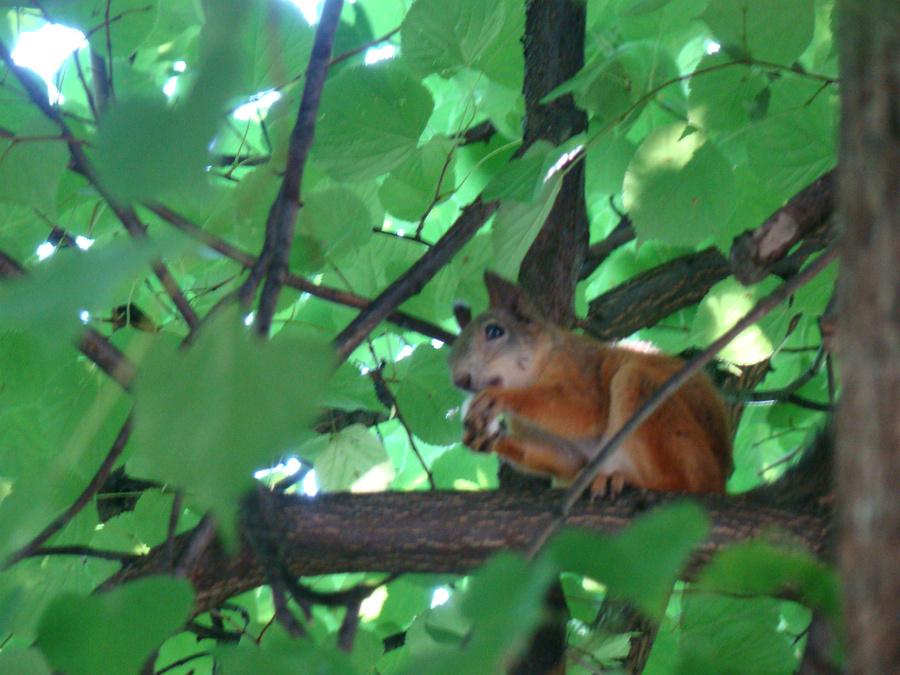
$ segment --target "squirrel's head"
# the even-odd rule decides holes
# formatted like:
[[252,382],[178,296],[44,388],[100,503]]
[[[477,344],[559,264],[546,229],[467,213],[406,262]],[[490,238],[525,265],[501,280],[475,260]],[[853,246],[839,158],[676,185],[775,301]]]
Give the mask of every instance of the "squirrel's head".
[[540,365],[547,325],[534,309],[524,290],[519,286],[491,272],[485,272],[484,278],[489,297],[489,309],[473,319],[469,308],[461,304],[454,305],[454,313],[462,330],[453,345],[448,358],[453,383],[463,390],[474,392],[489,386],[514,387],[527,385],[535,379]]

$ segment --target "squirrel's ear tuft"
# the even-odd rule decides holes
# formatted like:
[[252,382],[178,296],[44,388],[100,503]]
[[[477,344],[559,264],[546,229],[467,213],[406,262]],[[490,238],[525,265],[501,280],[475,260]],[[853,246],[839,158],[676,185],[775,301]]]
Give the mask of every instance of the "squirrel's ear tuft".
[[523,321],[529,321],[538,318],[530,300],[522,287],[490,271],[485,271],[484,280],[489,296],[489,305],[491,309],[500,309],[508,311]]
[[454,302],[452,310],[460,329],[464,329],[471,321],[472,315],[471,307],[465,303],[459,301]]

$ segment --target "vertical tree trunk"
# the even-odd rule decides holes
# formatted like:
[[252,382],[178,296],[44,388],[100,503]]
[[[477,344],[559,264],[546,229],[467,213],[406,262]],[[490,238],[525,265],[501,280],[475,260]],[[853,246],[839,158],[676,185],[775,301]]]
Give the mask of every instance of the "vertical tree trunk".
[[845,596],[845,612],[850,650],[850,673],[900,673],[900,6],[891,0],[844,0],[839,5],[840,14],[842,117],[840,169],[840,199],[844,230],[839,296],[839,346],[844,387],[838,418],[838,449],[837,478],[839,513],[838,546]]
[[[552,90],[575,75],[584,66],[584,51],[586,10],[584,0],[529,0],[526,4],[526,26],[523,40],[525,61],[523,90],[526,109],[522,147],[528,147],[538,140],[546,140],[557,145],[587,129],[586,114],[577,108],[571,95],[566,95],[546,104],[539,102]],[[579,162],[565,177],[554,205],[546,221],[522,262],[519,273],[519,280],[548,318],[560,324],[571,326],[574,321],[574,293],[579,271],[588,247],[588,222],[584,196],[584,162]]]

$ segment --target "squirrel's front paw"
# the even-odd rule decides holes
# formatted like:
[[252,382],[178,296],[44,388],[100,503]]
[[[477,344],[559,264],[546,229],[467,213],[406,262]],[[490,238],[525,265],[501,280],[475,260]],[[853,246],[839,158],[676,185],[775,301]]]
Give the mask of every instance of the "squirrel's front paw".
[[592,483],[590,489],[590,493],[591,499],[608,496],[614,497],[621,493],[626,484],[625,475],[619,471],[615,471],[611,473],[599,473]]
[[463,422],[463,443],[475,452],[484,453],[490,452],[503,431],[498,416],[500,412],[498,402],[489,390],[482,390],[471,400]]

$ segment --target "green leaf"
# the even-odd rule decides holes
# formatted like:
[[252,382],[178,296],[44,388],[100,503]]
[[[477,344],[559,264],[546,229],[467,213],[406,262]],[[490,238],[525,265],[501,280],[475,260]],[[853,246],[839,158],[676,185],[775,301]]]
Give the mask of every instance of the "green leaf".
[[718,42],[727,50],[739,55],[748,54],[756,59],[771,61],[786,66],[791,65],[807,47],[812,39],[814,30],[814,0],[711,0],[700,17],[707,24]]
[[682,613],[682,638],[680,648],[680,662],[676,672],[680,675],[716,675],[726,672],[736,675],[788,675],[795,672],[799,652],[794,648],[795,636],[779,629],[782,622],[780,608],[784,602],[765,597],[744,599],[700,593],[684,595]]
[[51,341],[69,341],[82,326],[78,313],[85,310],[92,312],[106,310],[113,296],[123,284],[132,283],[139,272],[144,272],[146,263],[156,255],[151,247],[120,239],[104,246],[93,246],[89,251],[61,250],[40,264],[32,274],[0,285],[0,329],[35,329],[35,335]]
[[157,343],[144,361],[135,388],[135,425],[132,437],[134,452],[128,463],[133,474],[179,485],[204,508],[212,506],[226,530],[232,525],[240,495],[251,485],[253,472],[271,464],[278,454],[287,452],[304,438],[333,370],[331,350],[322,340],[304,339],[280,334],[266,344],[244,327],[235,309],[208,320],[188,352],[168,344]]
[[44,11],[57,23],[81,30],[88,38],[92,46],[98,53],[106,55],[110,46],[114,57],[129,57],[146,38],[153,28],[157,18],[156,3],[149,3],[143,0],[50,0],[42,4]]
[[201,40],[201,66],[189,94],[173,108],[160,96],[155,98],[135,98],[113,105],[103,116],[95,143],[97,155],[96,161],[101,180],[118,195],[125,199],[146,200],[173,194],[187,194],[202,190],[207,180],[206,168],[209,163],[209,145],[217,129],[226,104],[234,92],[240,65],[239,37],[244,4],[236,0],[220,0],[210,7]]
[[512,4],[506,0],[494,2],[481,2],[477,0],[459,0],[452,2],[441,0],[416,0],[407,14],[401,27],[401,52],[414,69],[424,75],[435,73],[447,76],[462,67],[471,67],[488,54],[507,20],[508,7]]
[[449,412],[461,405],[463,394],[451,385],[446,360],[447,350],[438,350],[427,344],[418,346],[408,359],[408,367],[395,391],[396,401],[404,419],[413,433],[427,442],[437,445],[448,445],[459,439],[461,430],[458,418]]
[[51,675],[51,670],[41,653],[35,649],[18,649],[6,648],[0,654],[0,671],[6,675]]
[[305,675],[353,675],[357,672],[348,656],[337,650],[320,647],[308,639],[300,639],[278,644],[241,646],[226,646],[215,648],[216,672],[222,675],[296,675],[301,672]]
[[703,572],[698,581],[698,587],[706,590],[741,595],[775,595],[788,589],[808,606],[819,610],[832,620],[836,621],[840,619],[839,583],[835,569],[822,564],[807,553],[785,549],[764,541],[753,541],[734,545],[720,552]]
[[506,277],[514,277],[524,257],[547,218],[554,205],[562,183],[561,174],[556,173],[543,184],[541,192],[537,199],[531,203],[521,203],[510,201],[502,202],[494,219],[490,234],[494,255],[493,270]]
[[635,520],[626,530],[615,536],[602,536],[574,530],[566,530],[552,541],[548,550],[563,570],[586,575],[606,585],[611,597],[630,600],[651,616],[660,618],[673,587],[694,548],[706,537],[709,530],[709,522],[703,510],[692,502],[683,502],[657,509]]
[[455,167],[454,147],[450,140],[436,135],[424,145],[411,153],[400,166],[391,171],[379,189],[379,197],[387,212],[399,219],[409,221],[418,221],[433,204],[439,204],[447,199],[455,186]]
[[[690,93],[688,100],[691,124],[704,129],[729,131],[741,129],[765,116],[768,110],[767,81],[760,73],[745,64],[733,63],[727,54],[721,52],[703,57],[690,81]],[[719,69],[702,72],[714,68]]]
[[[469,587],[461,598],[456,598],[432,611],[432,617],[445,618],[444,627],[433,622],[428,627],[431,640],[427,641],[420,638],[415,646],[417,655],[402,671],[405,675],[493,675],[502,671],[518,655],[530,633],[542,618],[545,592],[557,576],[556,568],[546,556],[528,564],[515,554],[502,553],[495,556],[471,578]],[[457,649],[448,648],[455,643],[461,646]],[[410,641],[416,637],[410,628]]]
[[0,140],[0,201],[31,207],[51,215],[55,210],[55,198],[61,175],[66,169],[69,157],[68,147],[59,135],[59,129],[41,115],[29,117],[18,127],[15,138],[10,140]]
[[561,153],[548,141],[537,141],[521,156],[511,160],[497,172],[493,179],[484,189],[482,195],[486,201],[498,199],[514,201],[531,204],[541,194],[548,167],[548,158],[552,156],[554,163]]
[[[773,281],[766,281],[747,288],[734,279],[728,279],[713,286],[701,302],[698,308],[691,331],[700,345],[707,345],[728,330],[754,306],[759,298],[764,297],[777,284]],[[775,346],[766,333],[765,328],[755,323],[741,333],[719,352],[719,357],[736,364],[747,365],[758,363],[772,355]]]
[[110,592],[85,597],[63,596],[53,601],[45,610],[38,631],[37,645],[54,669],[73,675],[119,675],[124,672],[136,672],[155,649],[187,620],[193,603],[193,591],[188,581],[163,578],[136,580]]
[[695,246],[726,225],[733,207],[736,189],[731,165],[717,149],[706,141],[705,136],[690,129],[686,124],[678,123],[656,129],[643,142],[633,157],[624,181],[624,203],[633,223],[639,241],[658,240],[674,245]]
[[301,270],[314,271],[320,269],[326,260],[334,260],[337,256],[354,251],[366,244],[373,235],[373,229],[376,225],[366,204],[351,190],[342,186],[335,186],[305,197],[303,206],[299,212],[297,224],[297,239],[292,250],[291,265]]
[[784,191],[785,197],[795,194],[836,165],[836,146],[838,117],[836,100],[825,92],[815,95],[816,86],[779,81],[773,84],[769,118],[751,127],[742,139],[747,149],[749,167],[774,190]]
[[261,92],[284,86],[297,72],[302,72],[308,62],[314,37],[315,28],[308,23],[298,7],[292,3],[253,3],[250,11],[246,50],[252,55],[252,72],[246,91],[254,93]]
[[386,61],[374,65],[350,68],[328,82],[323,94],[313,151],[317,163],[335,180],[353,182],[377,177],[399,166],[415,149],[433,109],[433,100],[425,87],[410,76],[397,61]]
[[315,459],[316,483],[325,491],[373,492],[387,490],[394,480],[395,472],[389,456],[381,442],[372,431],[360,424],[353,424],[330,437],[328,445]]

